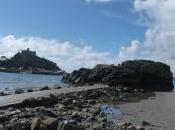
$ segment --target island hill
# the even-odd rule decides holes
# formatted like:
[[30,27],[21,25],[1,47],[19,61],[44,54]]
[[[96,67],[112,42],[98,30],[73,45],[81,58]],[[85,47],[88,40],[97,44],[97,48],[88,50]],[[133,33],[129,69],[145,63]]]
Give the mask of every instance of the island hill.
[[18,73],[23,72],[27,73],[40,74],[54,75],[58,75],[62,73],[61,69],[57,66],[57,64],[51,61],[41,57],[37,56],[35,51],[30,51],[29,47],[27,50],[23,50],[20,52],[19,52],[9,59],[4,56],[1,56],[0,63],[0,71],[3,72]]

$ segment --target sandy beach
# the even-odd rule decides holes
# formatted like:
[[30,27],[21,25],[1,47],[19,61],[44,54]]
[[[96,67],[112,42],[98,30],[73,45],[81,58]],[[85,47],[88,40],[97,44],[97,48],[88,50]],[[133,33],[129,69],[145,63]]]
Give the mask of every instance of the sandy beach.
[[150,97],[147,99],[139,101],[140,102],[122,104],[118,105],[119,108],[123,114],[123,115],[120,120],[121,120],[125,122],[130,122],[134,124],[140,124],[142,120],[143,121],[146,121],[150,123],[152,125],[147,127],[150,128],[152,128],[158,130],[174,130],[175,126],[175,93],[173,92],[156,92],[155,95],[157,96],[153,97]]

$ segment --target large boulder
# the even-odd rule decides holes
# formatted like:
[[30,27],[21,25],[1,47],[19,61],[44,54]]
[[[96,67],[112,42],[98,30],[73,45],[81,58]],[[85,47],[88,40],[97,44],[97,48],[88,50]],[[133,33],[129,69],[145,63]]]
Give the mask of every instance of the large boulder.
[[57,118],[45,117],[47,118],[43,119],[39,117],[36,118],[35,117],[32,121],[31,128],[31,130],[87,130],[81,126],[74,125],[70,124],[64,123],[59,122]]
[[41,91],[45,90],[49,90],[51,89],[47,86],[44,86],[44,87],[39,90]]
[[90,69],[82,68],[81,69],[73,71],[71,74],[65,74],[63,75],[63,79],[61,79],[65,82],[67,82],[75,84],[81,84],[88,83],[88,78],[87,78],[92,72]]
[[78,70],[74,71],[70,74],[67,74],[63,75],[63,81],[75,84],[82,85],[92,83],[101,83],[106,84],[112,86],[116,86],[121,85],[134,88],[139,88],[152,91],[172,91],[174,87],[173,84],[173,74],[171,73],[170,66],[167,65],[163,63],[145,60],[134,60],[132,61],[126,61],[122,63],[117,66],[113,65],[98,65],[92,69],[88,69],[82,68]]
[[45,119],[41,119],[40,117],[36,117],[38,118],[34,118],[32,121],[31,128],[31,130],[57,130],[58,124],[58,119],[50,117],[46,117]]

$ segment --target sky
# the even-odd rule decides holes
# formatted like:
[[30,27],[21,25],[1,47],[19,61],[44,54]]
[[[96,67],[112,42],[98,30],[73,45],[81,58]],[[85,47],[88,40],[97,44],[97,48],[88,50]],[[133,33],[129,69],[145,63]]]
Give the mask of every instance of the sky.
[[103,63],[108,64],[117,64],[125,60],[144,59],[154,60],[164,62],[170,65],[174,73],[175,71],[175,1],[173,0],[29,0],[0,0],[0,55],[4,55],[10,57],[20,50],[28,48],[37,52],[38,55],[53,61],[57,63],[59,67],[67,71],[71,71],[83,67],[93,67],[97,64]]

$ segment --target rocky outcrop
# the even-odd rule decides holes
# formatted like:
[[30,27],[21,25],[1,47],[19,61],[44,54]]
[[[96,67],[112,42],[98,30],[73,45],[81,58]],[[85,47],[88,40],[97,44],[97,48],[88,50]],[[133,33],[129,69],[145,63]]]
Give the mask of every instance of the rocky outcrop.
[[64,73],[62,81],[67,82],[79,85],[89,84],[100,83],[107,84],[111,86],[116,86],[120,85],[135,88],[139,88],[152,91],[172,91],[174,87],[173,84],[173,74],[171,73],[170,66],[167,65],[163,63],[145,60],[135,60],[133,61],[126,61],[122,63],[117,66],[113,65],[98,65],[92,69],[88,69],[82,68],[78,70],[73,71],[71,74],[65,74]]
[[57,130],[58,124],[58,119],[50,117],[47,117],[44,119],[39,118],[41,117],[37,118],[39,117],[35,118],[32,120],[31,129],[32,130]]

